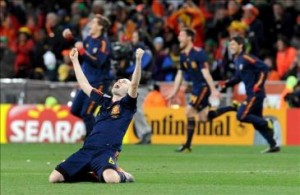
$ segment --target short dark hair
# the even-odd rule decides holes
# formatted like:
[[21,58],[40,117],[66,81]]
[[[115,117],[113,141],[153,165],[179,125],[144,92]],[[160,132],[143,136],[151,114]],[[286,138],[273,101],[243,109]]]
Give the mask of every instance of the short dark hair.
[[190,36],[193,41],[195,37],[195,33],[196,34],[194,30],[189,28],[184,28],[180,30],[186,32],[186,33],[189,38]]
[[95,18],[97,18],[98,22],[99,25],[103,26],[103,31],[104,31],[106,32],[110,26],[111,24],[111,23],[108,18],[105,17],[99,14],[97,14],[96,13]]
[[230,40],[230,41],[234,41],[238,43],[238,45],[245,45],[245,41],[243,37],[239,36],[234,36],[236,37],[232,37]]

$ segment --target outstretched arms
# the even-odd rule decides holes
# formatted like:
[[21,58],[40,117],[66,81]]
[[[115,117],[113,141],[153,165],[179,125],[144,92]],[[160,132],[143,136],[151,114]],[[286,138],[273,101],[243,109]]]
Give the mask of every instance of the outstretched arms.
[[141,77],[141,62],[144,52],[144,50],[139,48],[139,49],[136,50],[136,60],[134,72],[133,71],[131,82],[129,86],[128,95],[134,98],[138,97],[137,96],[137,92],[139,84]]
[[73,48],[70,53],[70,58],[73,64],[76,77],[77,80],[81,88],[85,93],[86,95],[90,96],[91,92],[93,88],[89,83],[87,79],[82,71],[82,70],[79,63],[78,56],[78,50],[75,48]]

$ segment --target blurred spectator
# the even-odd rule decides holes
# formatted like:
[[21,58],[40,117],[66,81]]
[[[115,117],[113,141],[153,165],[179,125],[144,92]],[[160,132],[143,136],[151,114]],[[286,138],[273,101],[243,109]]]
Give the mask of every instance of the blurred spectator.
[[297,81],[296,77],[292,76],[289,76],[286,81],[286,85],[285,88],[282,92],[280,98],[280,104],[279,108],[281,109],[285,109],[288,108],[288,105],[285,99],[287,94],[288,94],[293,92],[293,88],[296,86],[297,82]]
[[289,76],[290,72],[292,69],[296,58],[297,52],[295,48],[291,46],[289,41],[287,37],[281,36],[280,36],[277,41],[276,46],[277,44],[277,49],[276,62],[278,74],[281,80],[282,78],[283,80]]
[[267,79],[269,81],[275,81],[280,80],[280,78],[277,71],[275,69],[274,59],[270,56],[267,56],[266,58],[265,56],[264,63],[267,65],[269,69],[269,71]]
[[174,12],[167,20],[167,26],[169,27],[177,33],[175,34],[179,34],[180,29],[187,27],[194,29],[196,33],[195,38],[195,46],[203,46],[204,44],[204,27],[205,19],[203,14],[201,10],[191,1],[187,1],[179,10]]
[[63,63],[59,65],[57,72],[58,76],[58,80],[63,82],[70,81],[76,81],[75,74],[73,68],[72,63],[69,56],[70,50],[63,50],[62,53],[63,59]]
[[153,90],[148,93],[144,100],[143,104],[143,108],[162,108],[167,107],[167,102],[163,95],[161,94],[159,85],[155,84],[153,86]]
[[234,0],[229,0],[227,6],[228,15],[231,21],[236,20],[240,20],[242,16],[243,12],[242,13],[241,4],[238,2],[240,1]]
[[289,93],[287,93],[284,97],[284,99],[290,108],[300,108],[300,81],[298,81],[298,82],[293,89],[293,92]]
[[31,60],[33,48],[34,48],[34,43],[31,38],[31,32],[29,28],[25,27],[21,27],[18,32],[18,37],[16,45],[16,56],[14,66],[14,71],[15,75],[13,75],[17,78],[24,78],[28,77],[31,69],[31,64],[32,60]]
[[221,80],[222,78],[221,68],[220,65],[221,65],[218,61],[216,56],[217,54],[217,43],[212,39],[207,39],[205,42],[205,44],[204,49],[207,55],[207,61],[209,65],[209,69],[212,76],[214,80]]
[[272,32],[271,36],[273,36],[272,41],[275,42],[278,36],[281,35],[292,38],[291,37],[293,36],[293,27],[294,29],[295,19],[294,22],[291,16],[288,12],[286,12],[282,4],[278,2],[277,2],[273,4],[273,26],[271,27],[272,31],[270,32]]
[[63,30],[61,26],[59,26],[58,22],[58,18],[56,13],[50,12],[52,13],[48,13],[46,17],[46,21],[45,26],[47,34],[46,39],[46,43],[48,47],[48,49],[52,51],[57,59],[62,59],[61,52],[63,49],[64,40],[62,36],[62,32]]
[[251,52],[253,53],[251,54],[258,55],[260,54],[258,53],[262,43],[263,43],[264,27],[262,23],[257,17],[259,15],[259,11],[254,5],[250,4],[246,4],[243,8],[244,12],[243,16],[242,21],[243,22],[249,26],[248,30],[248,34],[247,36],[250,41],[254,44],[252,44],[255,48],[255,52]]
[[173,81],[176,73],[176,68],[169,54],[163,49],[164,47],[164,42],[162,37],[157,37],[153,40],[155,51],[154,56],[154,62],[152,70],[152,78],[156,81]]

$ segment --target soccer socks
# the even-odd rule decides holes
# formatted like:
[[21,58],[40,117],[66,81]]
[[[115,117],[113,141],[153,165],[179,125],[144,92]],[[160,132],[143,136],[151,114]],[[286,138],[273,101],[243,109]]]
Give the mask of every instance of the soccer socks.
[[222,107],[216,110],[212,110],[208,112],[208,120],[212,120],[217,117],[227,112],[232,111],[236,111],[236,108],[232,106],[228,106],[226,107]]
[[191,117],[186,120],[188,121],[187,128],[187,139],[185,145],[185,147],[190,148],[192,140],[194,134],[194,130],[195,128],[196,122],[194,117]]
[[125,172],[119,172],[118,170],[118,174],[120,177],[120,183],[125,183],[126,181],[126,177],[124,173]]

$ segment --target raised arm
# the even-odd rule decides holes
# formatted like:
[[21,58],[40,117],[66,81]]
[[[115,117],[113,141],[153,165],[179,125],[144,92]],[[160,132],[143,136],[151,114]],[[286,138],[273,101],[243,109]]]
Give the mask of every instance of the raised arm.
[[73,64],[76,77],[77,80],[81,88],[85,93],[86,95],[90,96],[91,92],[93,88],[89,83],[83,72],[79,63],[78,56],[78,50],[75,48],[73,48],[70,53],[70,58]]
[[129,96],[136,98],[137,96],[137,92],[139,84],[141,77],[141,60],[144,53],[144,50],[143,50],[139,48],[139,49],[136,50],[136,60],[134,72],[133,72],[131,81],[128,92]]

